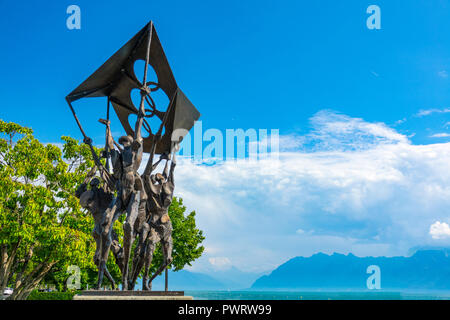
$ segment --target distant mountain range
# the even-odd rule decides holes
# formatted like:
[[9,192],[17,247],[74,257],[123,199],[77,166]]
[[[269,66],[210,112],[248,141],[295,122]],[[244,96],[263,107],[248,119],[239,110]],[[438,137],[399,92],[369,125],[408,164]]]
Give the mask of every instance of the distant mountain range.
[[[380,268],[381,289],[450,290],[450,248],[417,247],[410,250],[411,257],[358,257],[352,254],[345,255],[336,253],[329,255],[322,253],[315,254],[310,257],[296,257],[284,263],[270,273],[252,273],[244,272],[234,267],[227,270],[212,270],[202,273],[183,270],[176,272],[169,271],[169,290],[293,290],[297,289],[326,290],[367,290],[366,282],[371,275],[366,272],[369,266],[375,265]],[[153,282],[153,290],[164,290],[164,275],[156,278]],[[141,283],[139,279],[136,289],[141,289]]]
[[380,268],[381,289],[410,289],[433,290],[450,290],[450,249],[446,248],[438,249],[418,249],[411,257],[358,257],[352,254],[345,255],[335,253],[331,255],[319,253],[309,257],[296,257],[281,265],[269,274],[259,278],[252,284],[251,289],[260,290],[267,289],[271,290],[278,289],[352,289],[367,290],[366,281],[371,275],[366,272],[369,266],[375,265]]
[[[169,290],[237,290],[249,288],[253,282],[264,273],[254,273],[244,272],[234,267],[232,267],[226,270],[211,270],[207,273],[194,272],[186,270],[182,270],[175,272],[169,271]],[[164,290],[164,273],[153,280],[152,289],[155,290]],[[139,279],[135,289],[141,289],[142,285]]]
[[[216,279],[208,275],[200,273],[192,272],[185,270],[181,270],[177,272],[169,271],[168,278],[169,286],[169,290],[219,290],[224,287],[224,284]],[[159,276],[153,280],[152,289],[155,290],[164,290],[164,273],[160,276]],[[141,288],[141,284],[138,284],[137,289]]]

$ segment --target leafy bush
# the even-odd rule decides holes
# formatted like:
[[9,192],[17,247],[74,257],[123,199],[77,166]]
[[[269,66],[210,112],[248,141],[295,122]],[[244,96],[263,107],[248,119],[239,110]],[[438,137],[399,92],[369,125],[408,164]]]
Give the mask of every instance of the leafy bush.
[[40,292],[36,290],[30,293],[27,300],[72,300],[74,295],[78,293],[76,292],[78,291],[55,292]]

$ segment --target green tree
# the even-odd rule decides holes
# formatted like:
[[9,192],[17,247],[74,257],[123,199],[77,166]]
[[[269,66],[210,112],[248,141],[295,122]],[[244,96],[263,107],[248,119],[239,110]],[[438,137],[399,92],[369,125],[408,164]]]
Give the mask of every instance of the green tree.
[[[57,265],[66,270],[69,265],[77,265],[81,268],[93,267],[92,255],[94,251],[90,234],[93,226],[92,219],[82,210],[73,193],[93,163],[87,146],[80,146],[79,161],[74,160],[75,156],[64,159],[61,149],[56,145],[40,143],[32,134],[32,130],[13,123],[8,123],[0,120],[0,172],[0,287],[1,293],[6,286],[13,286],[14,292],[9,299],[26,299],[30,292],[37,287],[42,279]],[[67,155],[74,151],[73,140],[67,139],[63,149]],[[72,157],[74,161],[66,161]]]

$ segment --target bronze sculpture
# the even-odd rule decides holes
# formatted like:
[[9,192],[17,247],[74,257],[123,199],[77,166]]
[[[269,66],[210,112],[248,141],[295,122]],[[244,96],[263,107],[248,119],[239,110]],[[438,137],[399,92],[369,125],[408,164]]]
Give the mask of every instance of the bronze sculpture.
[[[94,228],[92,232],[92,235],[96,242],[96,250],[94,256],[94,262],[99,268],[100,260],[100,255],[102,248],[101,240],[102,230],[102,223],[105,211],[113,197],[113,193],[98,187],[100,182],[97,178],[93,178],[96,171],[96,167],[94,167],[83,182],[76,191],[75,196],[80,199],[80,205],[91,213],[94,219]],[[117,238],[114,234],[113,237],[115,240],[113,253],[116,259],[121,247],[118,244]],[[104,271],[114,290],[116,283],[105,266]],[[88,182],[91,188],[87,189]]]
[[[103,209],[96,209],[97,215],[95,234],[97,248],[95,260],[99,270],[97,289],[101,286],[104,274],[112,281],[105,264],[111,249],[122,273],[122,290],[132,289],[143,266],[144,272],[143,290],[150,289],[151,281],[172,262],[172,227],[168,213],[174,190],[175,148],[200,115],[177,85],[152,22],[150,22],[112,56],[96,71],[66,97],[67,101],[86,143],[90,148],[97,168],[104,183],[104,189],[109,191],[101,195],[97,192]],[[106,144],[101,156],[107,162],[104,166],[95,152],[92,141],[84,131],[71,103],[85,97],[107,97],[107,118],[98,120],[106,126]],[[155,245],[160,240],[162,245],[164,261],[155,274],[147,282],[148,272]],[[126,133],[116,144],[111,134],[109,114],[111,103]],[[123,245],[118,248],[114,235],[113,223],[122,213],[126,213]],[[159,110],[151,96],[156,90],[162,90],[171,101],[164,111]],[[146,61],[142,83],[136,76],[133,69],[134,64],[138,60]],[[161,122],[159,128],[154,133],[146,119],[156,116]],[[139,107],[134,105],[131,99],[131,89],[138,89],[141,95]],[[142,176],[138,173],[144,152],[150,155]],[[147,81],[148,67],[153,68],[158,78],[157,82]],[[129,264],[131,247],[137,237],[138,240],[131,269]],[[163,159],[166,163],[163,173],[152,173]],[[133,130],[128,121],[129,114],[137,114],[137,119]],[[88,198],[86,183],[79,200]],[[154,154],[161,154],[160,160],[153,164]],[[142,129],[147,131],[148,135],[143,138]],[[168,164],[171,160],[170,171]]]
[[[149,206],[149,211],[152,212],[150,223],[151,229],[150,236],[148,240],[148,248],[146,252],[143,282],[143,290],[149,290],[153,279],[163,271],[172,261],[172,224],[168,212],[170,206],[173,198],[173,192],[175,187],[174,176],[174,170],[176,165],[175,156],[173,152],[170,169],[168,173],[168,160],[167,158],[165,168],[163,174],[157,173],[145,177],[145,185],[148,186],[149,194],[149,199],[147,203]],[[163,262],[159,268],[151,278],[147,281],[148,273],[151,262],[154,249],[157,242],[161,242],[161,246],[163,253]]]
[[[158,162],[162,160],[166,160],[166,162],[163,174],[158,173],[154,174],[148,174],[143,177],[144,183],[148,196],[147,203],[148,219],[146,223],[146,232],[142,234],[142,240],[137,248],[135,256],[136,259],[135,268],[131,279],[133,287],[144,263],[144,272],[142,286],[142,290],[150,290],[152,280],[162,272],[172,261],[172,250],[173,246],[172,239],[172,224],[168,215],[168,211],[173,199],[174,183],[174,170],[176,166],[175,153],[173,153],[171,161],[170,170],[168,164],[170,160],[170,155],[163,154]],[[160,242],[163,255],[163,262],[152,277],[148,279],[149,269],[152,261],[153,253],[158,242]]]

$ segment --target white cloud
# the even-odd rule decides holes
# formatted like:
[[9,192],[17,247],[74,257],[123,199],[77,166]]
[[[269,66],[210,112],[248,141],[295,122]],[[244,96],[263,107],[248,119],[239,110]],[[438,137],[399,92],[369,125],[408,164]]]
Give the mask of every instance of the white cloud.
[[448,78],[448,72],[445,70],[440,71],[438,72],[438,76],[445,79],[446,78]]
[[436,133],[438,134],[433,134],[429,136],[432,138],[441,138],[450,137],[450,134],[448,133]]
[[435,223],[430,226],[429,234],[431,235],[433,239],[443,239],[450,238],[450,227],[447,223],[436,221]]
[[[433,221],[441,221],[450,215],[450,143],[423,145],[412,145],[408,138],[382,123],[373,123],[329,111],[321,111],[311,118],[311,132],[301,137],[293,136],[284,137],[279,141],[291,141],[287,150],[280,147],[279,160],[266,159],[258,161],[236,160],[210,166],[196,164],[180,157],[176,171],[176,184],[175,195],[183,198],[188,210],[196,210],[198,226],[205,231],[207,252],[193,265],[193,269],[200,271],[212,263],[220,263],[217,257],[226,257],[235,266],[248,271],[267,271],[295,256],[302,255],[307,256],[319,251],[327,253],[338,252],[360,255],[391,255],[406,254],[412,246],[430,244],[429,227]],[[302,141],[295,150],[297,137]],[[298,230],[315,230],[302,233]]]
[[332,150],[336,149],[343,150],[356,150],[367,149],[377,145],[386,144],[409,143],[409,139],[383,123],[373,123],[367,122],[360,118],[353,118],[346,115],[340,114],[330,110],[324,110],[315,114],[310,120],[313,130],[307,136],[314,146],[315,149],[326,150]]
[[404,118],[397,120],[395,123],[395,125],[400,125],[406,122],[408,120],[405,118]]
[[446,108],[442,109],[432,108],[433,109],[428,109],[420,110],[416,115],[416,117],[422,117],[430,115],[434,113],[448,113],[450,112],[450,108]]
[[231,263],[230,259],[226,257],[212,257],[208,259],[209,262],[213,267],[214,268],[218,270],[224,270],[228,269],[232,266]]

